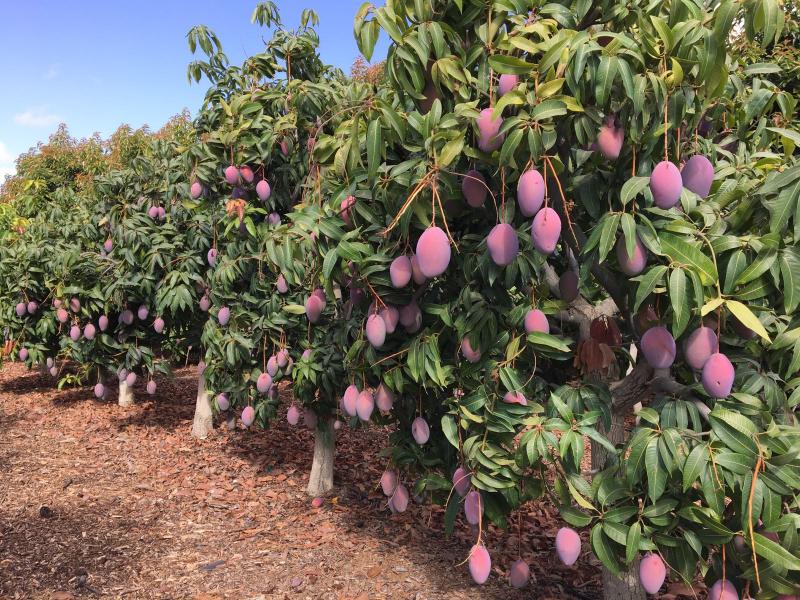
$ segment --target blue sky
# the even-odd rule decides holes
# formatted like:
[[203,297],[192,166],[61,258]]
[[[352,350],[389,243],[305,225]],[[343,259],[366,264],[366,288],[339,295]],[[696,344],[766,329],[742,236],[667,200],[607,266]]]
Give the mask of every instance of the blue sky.
[[[200,105],[207,83],[188,84],[185,67],[192,59],[184,36],[193,25],[205,24],[216,32],[231,63],[238,63],[263,48],[262,38],[270,34],[249,21],[257,0],[138,0],[134,2],[109,2],[105,0],[35,0],[28,2],[5,2],[0,13],[0,54],[3,58],[4,91],[0,94],[0,183],[12,171],[16,156],[43,141],[64,121],[74,137],[86,137],[97,131],[106,136],[122,123],[157,128],[185,107],[193,111]],[[304,8],[314,8],[320,16],[319,32],[323,60],[347,71],[359,52],[352,33],[353,18],[363,0],[277,0],[283,24],[291,29],[299,25],[299,15]],[[373,62],[386,55],[386,39],[380,40]]]

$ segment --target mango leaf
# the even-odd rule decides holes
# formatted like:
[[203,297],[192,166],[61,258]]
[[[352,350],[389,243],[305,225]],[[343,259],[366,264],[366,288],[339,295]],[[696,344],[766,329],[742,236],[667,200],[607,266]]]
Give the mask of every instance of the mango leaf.
[[687,292],[687,279],[685,270],[678,268],[673,270],[670,275],[669,282],[670,302],[673,312],[673,318],[672,327],[673,337],[677,339],[684,331],[688,323],[690,315],[692,300],[693,299]]
[[512,56],[495,54],[489,58],[489,63],[493,70],[502,74],[508,74],[527,75],[534,71],[536,67],[535,63],[530,63],[522,59]]
[[740,302],[733,300],[726,300],[725,305],[730,311],[743,325],[756,333],[768,342],[771,341],[769,336],[766,330],[759,320],[748,307]]
[[668,271],[668,267],[664,265],[657,265],[649,270],[642,276],[637,289],[634,306],[634,311],[636,311],[648,296],[652,293],[655,288],[662,280],[664,276]]
[[754,533],[753,538],[755,545],[755,550],[756,554],[768,560],[780,568],[795,571],[800,571],[800,559],[779,544],[758,533]]
[[696,246],[689,243],[682,238],[676,236],[668,233],[660,233],[659,238],[663,254],[669,257],[672,261],[681,265],[688,266],[697,270],[704,285],[710,285],[715,283],[718,279],[718,274],[715,266],[712,260],[706,256],[702,250]]

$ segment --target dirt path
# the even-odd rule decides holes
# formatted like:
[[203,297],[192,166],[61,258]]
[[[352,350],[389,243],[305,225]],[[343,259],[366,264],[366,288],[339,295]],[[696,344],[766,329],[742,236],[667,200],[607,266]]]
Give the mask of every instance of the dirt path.
[[468,553],[474,536],[466,524],[458,522],[454,538],[444,537],[442,510],[415,504],[404,514],[391,516],[377,485],[383,465],[377,455],[389,434],[379,429],[344,432],[337,443],[337,497],[314,510],[304,492],[313,443],[310,431],[289,427],[283,418],[268,431],[219,432],[202,443],[189,437],[195,389],[194,369],[180,370],[174,379],[159,381],[159,393],[152,398],[138,390],[137,406],[127,409],[95,400],[90,389],[59,391],[19,365],[7,365],[0,373],[0,599],[35,598],[67,599],[71,598],[316,599],[554,599],[599,597],[597,565],[585,550],[577,569],[562,566],[551,547],[559,522],[552,507],[532,504],[524,514],[522,553],[530,565],[536,586],[517,592],[508,586],[504,573],[516,557],[516,534],[490,530],[486,539],[494,564],[490,582],[480,588],[471,583],[466,566],[457,566]]

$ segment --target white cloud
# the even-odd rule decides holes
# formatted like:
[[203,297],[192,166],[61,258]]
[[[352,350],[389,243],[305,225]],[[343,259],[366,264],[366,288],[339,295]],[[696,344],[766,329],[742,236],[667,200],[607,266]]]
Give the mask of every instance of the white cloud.
[[4,143],[0,140],[0,165],[13,162],[14,161],[14,157],[8,150]]
[[15,174],[15,167],[12,165],[0,165],[0,188],[5,181],[7,175],[11,176]]
[[14,157],[8,150],[4,143],[0,141],[0,186],[5,180],[6,175],[11,175],[15,174]]
[[56,124],[62,120],[59,115],[49,112],[46,106],[29,107],[26,111],[14,115],[13,119],[16,124],[27,127],[47,127]]
[[47,80],[51,80],[55,78],[59,75],[60,71],[60,63],[56,63],[49,66],[46,72],[43,74],[43,78]]

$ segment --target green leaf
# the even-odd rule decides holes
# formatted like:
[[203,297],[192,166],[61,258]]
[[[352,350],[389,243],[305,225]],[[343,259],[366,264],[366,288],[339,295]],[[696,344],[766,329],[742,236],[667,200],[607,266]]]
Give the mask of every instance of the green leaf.
[[673,337],[677,339],[683,332],[688,323],[691,309],[691,298],[687,292],[687,280],[686,275],[683,269],[678,268],[673,270],[669,280],[670,302],[673,312],[673,320],[672,325]]
[[758,455],[758,450],[753,438],[755,426],[746,417],[718,406],[709,414],[708,418],[713,432],[727,447],[733,451],[752,457]]
[[669,54],[674,45],[674,37],[672,31],[664,20],[657,16],[651,15],[650,18],[664,46],[663,54]]
[[498,73],[505,74],[530,75],[535,70],[536,66],[534,63],[530,63],[522,59],[513,56],[496,54],[489,57],[489,63],[492,69]]
[[687,458],[682,469],[683,481],[683,492],[687,491],[696,481],[707,464],[709,460],[708,450],[705,445],[696,445]]
[[669,257],[673,262],[696,269],[700,275],[702,281],[704,285],[710,285],[714,283],[718,280],[718,276],[716,268],[712,260],[705,255],[698,247],[689,243],[683,239],[671,234],[662,232],[659,236],[663,254]]
[[643,191],[649,184],[650,178],[645,177],[635,176],[627,180],[623,185],[621,189],[620,196],[622,204],[626,205]]
[[602,263],[616,242],[618,228],[620,221],[620,213],[611,213],[604,216],[601,220],[600,226],[601,228],[599,245],[598,250],[598,262]]
[[625,543],[626,551],[626,564],[631,564],[639,553],[639,545],[641,537],[641,523],[637,521],[629,528]]
[[450,165],[461,155],[465,143],[463,135],[458,138],[451,140],[445,144],[437,158],[438,165],[441,167],[446,167]]
[[369,123],[367,130],[367,150],[368,176],[370,180],[374,180],[376,176],[381,160],[382,131],[379,119],[372,119]]
[[626,252],[629,257],[634,255],[636,244],[636,225],[634,217],[627,213],[623,213],[621,217],[621,225],[625,241]]
[[615,552],[612,543],[603,531],[602,523],[597,523],[592,529],[590,536],[590,542],[592,549],[597,557],[609,571],[618,576],[620,573],[620,567],[617,561]]
[[456,518],[458,516],[461,502],[458,494],[454,493],[450,495],[450,500],[447,506],[444,519],[445,531],[447,538],[452,535]]
[[648,270],[641,278],[636,294],[634,306],[634,311],[636,311],[644,301],[662,281],[664,276],[668,272],[668,267],[664,265],[658,265]]
[[619,69],[618,58],[614,56],[602,55],[595,76],[595,94],[597,105],[601,107],[605,106],[608,99]]
[[548,99],[536,105],[532,111],[530,117],[532,120],[541,121],[557,116],[565,115],[567,111],[566,105],[562,100]]
[[800,571],[800,559],[779,544],[758,533],[754,533],[753,538],[755,545],[755,551],[757,555],[762,557],[774,564],[780,568],[795,571]]
[[724,304],[725,300],[721,297],[717,297],[712,299],[705,303],[701,309],[701,316],[705,316]]
[[458,429],[454,418],[450,415],[443,415],[441,419],[441,426],[447,440],[457,449],[459,448]]
[[725,305],[730,312],[746,327],[757,333],[757,334],[768,342],[770,342],[770,338],[766,330],[757,317],[752,312],[749,308],[740,302],[733,300],[726,300]]
[[781,251],[780,256],[780,270],[783,284],[782,288],[786,313],[790,314],[794,312],[800,302],[800,250],[796,247],[789,247]]
[[667,473],[660,463],[658,447],[658,437],[653,437],[649,442],[645,452],[645,464],[647,476],[648,488],[648,495],[654,503],[660,498],[664,491],[666,486]]
[[283,311],[290,313],[290,314],[301,315],[305,314],[305,307],[302,305],[292,304],[288,304],[283,307]]

